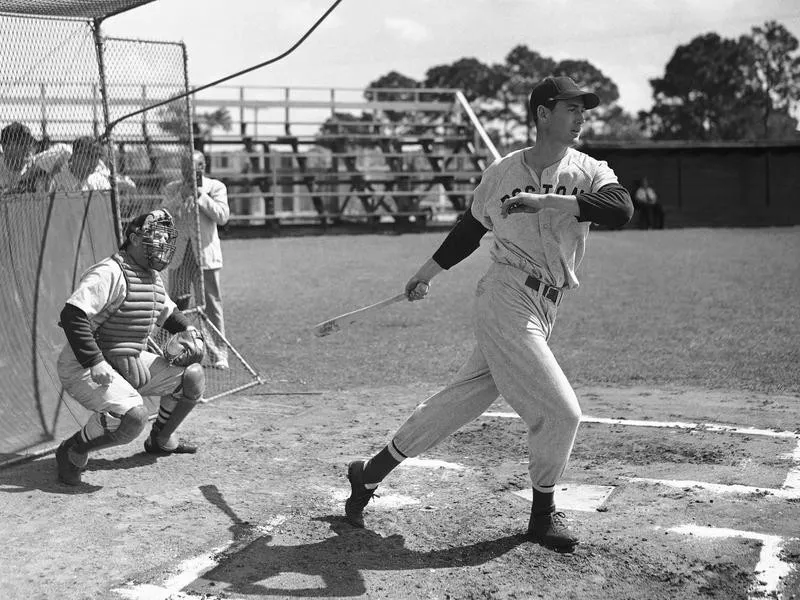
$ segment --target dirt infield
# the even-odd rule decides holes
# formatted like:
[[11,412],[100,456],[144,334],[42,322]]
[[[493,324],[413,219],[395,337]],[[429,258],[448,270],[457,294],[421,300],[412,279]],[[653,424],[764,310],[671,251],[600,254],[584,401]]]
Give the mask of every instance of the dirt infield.
[[[342,520],[346,462],[376,450],[417,402],[437,387],[421,385],[297,395],[271,395],[262,387],[201,406],[186,423],[185,435],[203,443],[199,455],[155,458],[143,453],[141,443],[97,453],[79,489],[57,484],[53,455],[0,471],[2,597],[9,600],[145,599],[376,598],[500,598],[669,599],[777,597],[800,597],[800,490],[789,486],[800,464],[797,437],[785,431],[796,426],[797,397],[689,389],[578,388],[585,419],[559,495],[604,485],[611,495],[589,510],[566,510],[582,542],[573,554],[558,554],[523,540],[529,503],[517,494],[528,488],[524,427],[502,400],[420,460],[404,464],[379,490],[380,497],[366,509],[367,530],[356,530]],[[692,428],[691,423],[741,425],[745,431]]]

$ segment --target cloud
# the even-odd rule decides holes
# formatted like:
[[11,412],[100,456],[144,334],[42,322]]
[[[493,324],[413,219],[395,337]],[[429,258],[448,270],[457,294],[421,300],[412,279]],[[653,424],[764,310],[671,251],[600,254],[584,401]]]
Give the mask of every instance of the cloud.
[[384,21],[385,27],[394,35],[404,41],[415,42],[422,42],[431,38],[431,33],[425,26],[411,19],[399,17],[387,17]]

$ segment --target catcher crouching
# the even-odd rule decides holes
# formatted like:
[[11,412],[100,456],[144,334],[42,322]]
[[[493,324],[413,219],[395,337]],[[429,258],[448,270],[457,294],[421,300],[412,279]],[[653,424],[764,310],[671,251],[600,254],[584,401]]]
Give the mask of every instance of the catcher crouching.
[[[83,274],[77,288],[67,300],[59,318],[68,340],[58,359],[57,370],[64,389],[78,402],[93,413],[83,428],[61,443],[56,452],[58,479],[67,485],[79,485],[90,451],[133,442],[145,428],[149,420],[142,396],[160,396],[160,408],[144,445],[145,452],[156,455],[197,452],[195,447],[178,440],[175,431],[201,399],[205,386],[204,372],[201,363],[205,349],[202,337],[167,295],[160,273],[172,259],[178,234],[172,217],[167,210],[159,209],[138,216],[126,227],[124,240],[118,252],[94,265]],[[163,357],[147,350],[147,341],[157,325],[173,335],[170,347],[179,346],[183,351]]]

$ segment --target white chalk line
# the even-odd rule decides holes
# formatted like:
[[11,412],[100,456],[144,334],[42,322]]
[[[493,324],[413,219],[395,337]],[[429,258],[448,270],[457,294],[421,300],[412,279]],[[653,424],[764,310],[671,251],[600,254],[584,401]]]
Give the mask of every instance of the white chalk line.
[[[112,590],[127,600],[167,600],[209,570],[219,565],[217,556],[232,549],[236,542],[232,541],[207,553],[184,561],[178,565],[176,574],[169,578],[161,585],[141,584]],[[582,422],[631,426],[689,429],[726,433],[734,433],[784,438],[800,438],[792,432],[737,427],[728,425],[679,422],[667,422],[601,418],[583,416]],[[719,493],[764,493],[786,498],[800,498],[800,467],[790,471],[785,485],[791,489],[769,489],[738,485],[726,485],[684,480],[664,480],[645,478],[626,478],[631,480],[683,488],[698,487]],[[762,544],[761,558],[756,566],[756,573],[762,573],[763,590],[770,591],[775,589],[781,578],[791,571],[791,566],[779,560],[779,555],[783,541],[782,537],[748,532],[736,532],[737,536],[760,540]],[[420,500],[399,494],[389,494],[375,498],[374,507],[380,509],[390,509],[419,504]],[[411,458],[403,462],[406,466],[422,468],[441,468],[453,470],[465,470],[465,465],[434,459]],[[264,534],[286,520],[286,516],[278,515],[263,528]],[[485,412],[484,417],[519,418],[514,412]],[[180,593],[180,600],[210,600],[207,595],[203,597]],[[800,441],[791,456],[793,461],[800,462]],[[334,498],[344,500],[348,494],[335,493]],[[698,528],[723,532],[735,532],[719,528]],[[673,528],[672,531],[683,533],[682,528]],[[727,538],[735,535],[728,533]]]
[[[696,481],[682,481],[629,477],[628,480],[649,483],[659,483],[676,487],[698,487],[721,493],[751,494],[756,493],[766,494],[785,499],[800,499],[800,435],[790,431],[772,430],[712,423],[674,422],[618,419],[582,416],[581,422],[615,425],[662,428],[672,428],[721,433],[728,433],[790,439],[797,439],[797,446],[787,458],[797,465],[789,470],[781,488],[758,488],[749,486],[716,484]],[[485,412],[482,416],[500,418],[520,418],[516,412]]]
[[[244,546],[251,541],[239,542],[232,540],[226,544],[201,555],[183,561],[176,568],[176,573],[164,581],[161,585],[147,584],[130,585],[126,587],[112,589],[115,593],[128,600],[168,600],[204,573],[218,566],[219,561],[218,556],[225,552],[233,550],[240,545]],[[256,528],[258,533],[267,534],[288,519],[285,515],[276,515],[266,525]],[[177,597],[181,600],[212,600],[208,595],[198,596],[182,593]]]
[[756,540],[762,543],[758,561],[755,566],[756,580],[749,591],[749,598],[763,598],[771,594],[777,597],[781,581],[789,575],[793,569],[793,565],[779,559],[785,540],[780,536],[725,528],[705,527],[692,524],[688,524],[671,528],[667,531],[683,534],[709,538],[723,538],[738,537]]
[[[583,416],[581,422],[614,425],[681,429],[719,433],[727,433],[798,440],[794,450],[787,458],[798,465],[790,469],[781,488],[763,488],[741,485],[730,485],[688,480],[676,480],[630,477],[624,478],[631,481],[662,485],[680,489],[695,488],[704,489],[717,494],[743,494],[770,495],[778,498],[791,500],[800,498],[800,435],[789,431],[772,430],[711,423],[675,422],[617,419]],[[670,530],[681,533],[691,533],[708,537],[743,537],[759,540],[762,546],[758,562],[755,567],[756,582],[749,591],[751,599],[762,598],[769,593],[780,599],[777,592],[781,579],[786,577],[792,570],[793,565],[780,560],[780,554],[783,544],[783,537],[721,528],[702,527],[691,525],[686,525]],[[487,412],[482,416],[501,418],[520,418],[516,412]]]
[[[789,431],[780,431],[711,423],[684,422],[676,421],[672,422],[664,421],[636,420],[613,418],[592,417],[585,415],[581,417],[581,422],[602,424],[645,427],[686,429],[724,433],[732,433],[782,438],[796,438],[800,439],[799,435]],[[500,418],[520,418],[516,412],[486,412],[481,416]]]
[[401,464],[405,467],[414,467],[436,469],[442,468],[443,469],[460,471],[468,469],[467,467],[458,463],[454,463],[436,459],[425,459],[417,457],[405,459]]

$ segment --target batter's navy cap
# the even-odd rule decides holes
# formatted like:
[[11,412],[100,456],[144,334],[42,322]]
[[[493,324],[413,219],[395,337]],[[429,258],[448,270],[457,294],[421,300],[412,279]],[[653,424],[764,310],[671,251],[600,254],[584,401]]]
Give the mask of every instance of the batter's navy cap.
[[599,97],[592,92],[580,89],[577,85],[570,77],[564,76],[558,77],[547,77],[536,85],[530,94],[529,103],[532,114],[536,115],[536,110],[539,105],[546,105],[551,102],[576,98],[581,97],[584,99],[584,105],[585,109],[591,109],[597,107],[600,102]]

